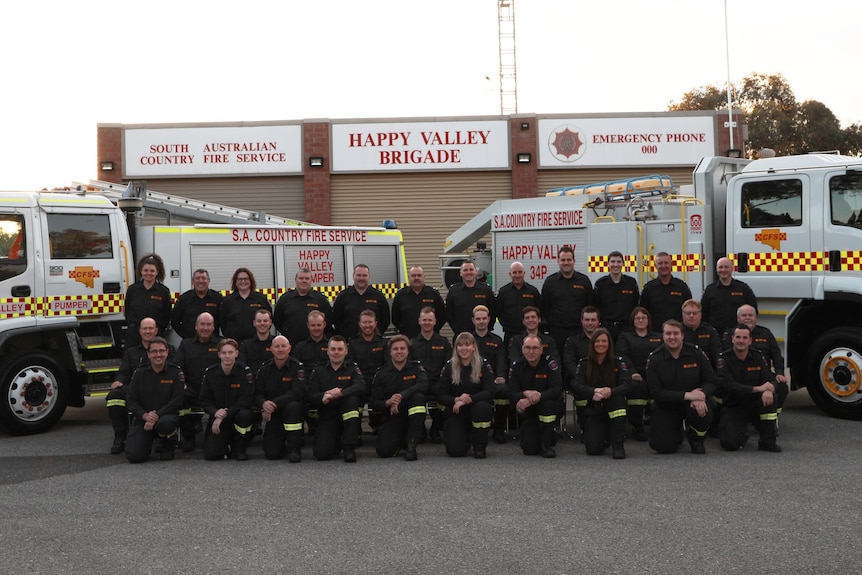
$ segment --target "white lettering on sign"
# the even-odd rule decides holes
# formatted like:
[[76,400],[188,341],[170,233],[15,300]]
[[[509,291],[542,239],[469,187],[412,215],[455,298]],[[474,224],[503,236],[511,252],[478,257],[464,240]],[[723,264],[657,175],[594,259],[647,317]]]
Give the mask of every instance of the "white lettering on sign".
[[92,309],[92,302],[88,299],[84,299],[80,300],[55,300],[51,302],[51,310],[55,312],[66,311],[88,311]]
[[556,211],[498,214],[493,215],[492,228],[496,230],[508,230],[538,228],[552,228],[584,226],[583,210],[560,210]]
[[345,243],[368,243],[368,230],[340,229],[335,230],[311,228],[305,229],[263,228],[250,229],[234,228],[231,233],[232,241],[236,243],[317,243],[322,242]]

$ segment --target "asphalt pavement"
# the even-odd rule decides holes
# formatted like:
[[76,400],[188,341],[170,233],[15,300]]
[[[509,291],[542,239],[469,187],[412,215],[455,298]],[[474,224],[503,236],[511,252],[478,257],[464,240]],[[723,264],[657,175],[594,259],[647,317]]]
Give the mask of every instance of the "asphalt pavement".
[[715,439],[707,439],[707,455],[692,455],[685,444],[677,455],[656,455],[644,443],[626,441],[627,460],[587,456],[579,442],[563,438],[553,460],[523,456],[515,443],[489,446],[487,460],[447,458],[441,445],[420,445],[418,462],[375,457],[372,436],[366,436],[356,464],[314,461],[307,446],[302,464],[264,460],[258,438],[249,450],[251,461],[204,462],[200,451],[177,454],[176,461],[132,465],[108,452],[112,436],[103,400],[89,400],[86,409],[71,409],[50,433],[26,437],[0,436],[0,574],[114,573],[481,573],[857,573],[862,558],[858,542],[860,495],[854,488],[861,471],[862,423],[828,418],[815,408],[804,391],[793,392],[781,417],[780,454],[757,452],[755,434],[743,452],[723,453]]

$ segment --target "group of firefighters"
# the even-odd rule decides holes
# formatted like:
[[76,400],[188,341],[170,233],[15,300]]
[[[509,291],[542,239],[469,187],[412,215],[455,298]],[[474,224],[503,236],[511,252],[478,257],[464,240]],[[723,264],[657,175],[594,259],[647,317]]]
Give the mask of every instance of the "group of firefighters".
[[[426,283],[422,267],[410,268],[408,285],[399,290],[390,304],[384,294],[371,285],[371,269],[361,263],[353,269],[353,282],[331,302],[313,287],[310,270],[299,269],[294,286],[273,305],[256,287],[253,272],[242,266],[234,272],[227,297],[211,289],[208,271],[200,268],[193,273],[193,287],[171,304],[162,258],[152,253],[137,263],[139,281],[129,287],[126,300],[127,338],[124,359],[106,400],[115,434],[110,453],[125,453],[130,462],[144,462],[155,452],[164,460],[173,459],[176,447],[192,452],[202,430],[204,459],[248,459],[247,446],[260,430],[265,458],[300,462],[306,434],[311,436],[312,455],[320,461],[340,456],[355,463],[365,405],[378,456],[417,460],[417,445],[427,441],[444,444],[447,455],[485,458],[489,438],[504,444],[515,433],[525,454],[553,458],[566,411],[566,392],[571,393],[581,440],[588,454],[625,458],[625,437],[645,441],[658,453],[675,453],[687,435],[692,453],[705,453],[704,438],[712,431],[726,451],[744,447],[752,422],[758,431],[760,450],[777,452],[777,418],[788,392],[783,359],[773,334],[756,323],[756,298],[749,286],[733,277],[733,262],[723,257],[716,263],[717,278],[697,301],[683,280],[673,276],[671,256],[661,252],[654,257],[657,276],[640,289],[635,279],[622,273],[624,256],[614,251],[608,257],[609,273],[593,283],[575,268],[574,251],[565,245],[558,250],[558,271],[546,277],[541,291],[525,281],[524,265],[513,261],[509,270],[510,281],[495,294],[468,260],[460,265],[461,282],[450,287],[446,298]],[[164,337],[170,328],[183,339],[175,351]],[[439,333],[446,322],[455,334],[452,342]],[[498,320],[504,334],[502,338],[491,331]],[[384,338],[391,323],[398,334]]]

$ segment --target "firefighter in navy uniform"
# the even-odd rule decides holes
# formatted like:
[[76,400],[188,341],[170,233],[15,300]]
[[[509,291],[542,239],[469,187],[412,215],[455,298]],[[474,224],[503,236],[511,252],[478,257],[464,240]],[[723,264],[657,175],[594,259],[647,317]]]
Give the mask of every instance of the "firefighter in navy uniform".
[[205,460],[216,460],[225,459],[229,455],[238,461],[248,460],[247,449],[252,437],[251,433],[253,420],[251,408],[254,395],[254,376],[249,367],[238,362],[239,344],[230,337],[219,341],[217,348],[220,362],[206,370],[204,375],[199,402],[201,407],[209,416],[205,435],[203,451]]
[[683,342],[682,325],[678,320],[667,320],[663,326],[663,345],[651,353],[647,363],[647,381],[650,397],[654,402],[651,409],[650,446],[659,453],[675,453],[683,440],[682,427],[684,420],[688,425],[688,437],[692,453],[705,454],[704,440],[711,423],[715,406],[712,396],[716,388],[716,377],[705,354],[698,349]]
[[[593,303],[594,293],[592,284],[588,276],[575,270],[575,260],[574,249],[569,246],[561,246],[558,251],[558,259],[559,271],[548,276],[545,280],[541,291],[542,301],[542,315],[545,319],[549,333],[554,339],[558,350],[564,349],[567,337],[578,329],[582,307]],[[563,374],[569,377],[574,374]]]
[[198,406],[201,386],[206,369],[219,361],[217,350],[218,343],[222,338],[214,333],[214,320],[211,314],[204,312],[197,319],[195,325],[196,336],[182,340],[173,360],[182,368],[185,375],[186,383],[185,397],[180,414],[180,427],[182,438],[182,443],[181,447],[184,452],[190,452],[195,449],[197,428],[202,418],[191,413],[193,407]]
[[745,283],[732,277],[734,265],[728,257],[721,257],[716,263],[717,280],[705,288],[701,299],[703,319],[715,328],[720,336],[737,324],[737,311],[741,305],[750,305],[757,309],[757,299],[751,288]]
[[255,313],[261,309],[265,309],[272,313],[272,307],[266,295],[257,290],[256,280],[251,270],[245,267],[240,267],[234,273],[231,280],[231,293],[223,299],[219,312],[219,326],[224,336],[240,341],[247,339],[254,336],[254,321]]
[[523,332],[522,311],[527,306],[539,308],[541,304],[541,294],[535,286],[525,281],[525,269],[521,262],[516,261],[510,264],[509,271],[510,282],[500,288],[495,299],[495,306],[500,324],[504,332],[504,342],[508,345],[513,337]]
[[199,315],[204,312],[210,313],[214,317],[215,330],[217,334],[219,328],[218,321],[218,313],[224,297],[217,291],[210,289],[210,277],[207,270],[201,268],[194,271],[192,279],[193,288],[181,294],[174,305],[171,316],[171,324],[174,331],[182,338],[187,338],[195,335],[194,326]]
[[290,356],[291,347],[289,341],[286,337],[279,335],[274,338],[271,346],[273,357],[262,365],[255,378],[255,396],[254,405],[260,408],[265,425],[263,433],[263,451],[266,459],[283,459],[287,447],[288,462],[297,463],[302,459],[301,451],[303,440],[303,421],[305,414],[306,376],[304,367],[301,362]]
[[140,259],[136,268],[137,275],[140,279],[128,287],[125,297],[124,306],[124,312],[127,323],[125,345],[129,347],[140,344],[139,329],[140,321],[148,316],[157,322],[159,336],[164,337],[171,320],[172,307],[170,290],[162,283],[165,278],[165,268],[162,258],[156,254],[149,254]]
[[513,412],[506,382],[509,366],[507,349],[502,338],[489,330],[490,315],[486,306],[475,306],[473,312],[474,336],[481,356],[489,363],[494,373],[495,393],[493,401],[494,409],[494,416],[492,426],[492,436],[495,443],[504,444],[507,440],[505,432],[510,413]]
[[[126,398],[129,384],[136,369],[148,363],[147,348],[151,340],[157,336],[158,330],[156,322],[151,318],[143,318],[138,328],[141,343],[137,345],[126,348],[116,377],[106,398],[106,403],[114,434],[114,438],[110,454],[121,454],[124,450],[129,427],[129,418]],[[169,362],[172,354],[172,350],[169,345]]]
[[126,443],[125,450],[127,460],[133,464],[148,461],[154,440],[158,437],[164,439],[160,456],[162,460],[172,460],[177,443],[178,413],[182,405],[185,386],[183,373],[179,366],[167,362],[169,348],[165,339],[156,336],[150,341],[147,351],[149,363],[137,369],[132,377],[127,395],[127,404],[133,418]]
[[647,436],[645,429],[645,412],[649,402],[648,392],[646,382],[646,366],[649,354],[662,344],[662,334],[651,330],[651,319],[647,309],[637,305],[632,312],[631,319],[632,331],[625,331],[621,333],[616,343],[615,352],[624,358],[630,370],[631,384],[627,398],[627,418],[633,429],[632,438],[638,441],[647,441]]
[[554,426],[563,408],[561,401],[562,395],[562,380],[559,362],[551,356],[543,353],[541,339],[535,335],[529,335],[524,338],[522,346],[522,356],[511,365],[508,381],[511,401],[515,406],[519,419],[520,445],[525,455],[541,454],[544,458],[552,458],[556,456],[554,445],[556,441]]
[[682,304],[692,298],[691,290],[684,281],[672,275],[672,260],[670,255],[665,252],[658,252],[655,257],[655,266],[657,270],[657,277],[645,284],[640,297],[640,305],[648,310],[652,317],[653,325],[662,326],[666,320],[671,319],[682,321]]
[[594,302],[599,311],[602,321],[602,326],[610,332],[613,341],[617,340],[620,334],[631,329],[630,318],[632,310],[639,304],[640,292],[637,280],[633,277],[622,273],[624,258],[620,251],[612,251],[608,257],[609,274],[598,279],[595,284],[594,293]]
[[593,332],[590,341],[588,356],[580,361],[574,378],[573,389],[575,398],[586,401],[582,416],[582,439],[588,455],[601,455],[610,444],[614,460],[626,458],[624,447],[626,427],[626,415],[627,397],[631,384],[630,376],[627,365],[623,359],[614,355],[614,349],[609,330],[599,328]]
[[409,269],[409,285],[402,288],[397,292],[392,302],[392,323],[399,332],[411,338],[416,337],[420,331],[418,319],[422,309],[429,306],[434,309],[437,320],[435,331],[439,333],[446,321],[446,310],[445,303],[438,290],[425,284],[425,273],[422,267],[414,266]]
[[719,440],[724,450],[735,451],[742,448],[748,439],[747,428],[750,421],[757,421],[760,437],[757,449],[772,452],[780,452],[781,448],[776,443],[777,430],[778,406],[782,405],[788,394],[788,386],[777,382],[763,355],[751,347],[751,332],[749,327],[741,324],[732,329],[732,348],[722,353],[718,362],[718,382],[724,398],[723,412],[719,429]]
[[251,369],[252,373],[256,373],[262,364],[266,361],[272,358],[271,347],[273,336],[271,332],[272,323],[271,314],[267,309],[260,309],[255,314],[254,322],[255,336],[242,341],[240,344],[239,361]]
[[321,311],[324,315],[324,327],[332,324],[332,308],[328,299],[319,291],[312,288],[312,274],[308,268],[300,268],[295,275],[295,288],[284,293],[277,301],[273,315],[273,322],[278,332],[286,337],[293,346],[308,338],[310,334],[307,328],[308,314],[313,311]]
[[722,350],[722,344],[718,332],[709,324],[702,321],[702,308],[700,302],[694,299],[689,299],[682,305],[683,321],[683,331],[684,341],[700,348],[709,358],[711,366],[715,369],[718,357]]
[[347,342],[343,336],[337,335],[329,339],[328,355],[329,359],[325,364],[315,367],[309,379],[308,401],[310,406],[317,409],[319,418],[313,440],[313,456],[319,460],[329,460],[342,450],[345,463],[356,463],[356,449],[361,429],[360,409],[364,403],[365,382],[362,372],[354,363],[345,361],[347,354]]
[[489,310],[490,320],[488,329],[492,329],[496,321],[495,306],[495,297],[492,289],[487,283],[478,280],[476,265],[471,261],[466,261],[461,264],[460,273],[462,280],[449,288],[446,299],[447,320],[456,337],[463,332],[471,332],[473,328],[472,321],[472,310],[478,305],[485,305]]
[[410,349],[409,339],[404,334],[398,334],[389,340],[388,344],[390,360],[378,370],[372,382],[369,406],[372,411],[381,414],[376,444],[376,450],[379,457],[394,457],[401,447],[405,447],[404,459],[408,461],[414,461],[418,458],[416,447],[424,430],[424,425],[428,387],[428,379],[421,362],[409,359]]
[[[365,397],[370,398],[372,381],[376,373],[389,359],[387,341],[378,333],[376,315],[374,311],[366,309],[361,312],[359,321],[360,333],[348,341],[348,359],[357,364],[362,372],[366,383]],[[373,411],[369,416],[369,424],[375,432],[379,424],[379,413]]]
[[429,306],[421,310],[419,318],[420,334],[411,340],[411,346],[410,357],[421,362],[426,372],[429,383],[429,394],[431,398],[429,413],[431,420],[431,425],[427,435],[430,441],[438,444],[442,442],[441,432],[443,423],[443,412],[433,399],[435,399],[436,387],[443,367],[452,356],[452,346],[449,340],[434,331],[436,323],[436,314],[433,308]]
[[364,264],[358,264],[354,267],[353,276],[353,284],[339,293],[332,306],[332,317],[335,331],[349,340],[359,334],[359,325],[360,313],[364,310],[369,309],[375,312],[380,331],[385,333],[391,322],[391,314],[388,301],[382,292],[370,284],[370,268]]
[[492,419],[492,402],[495,390],[493,371],[488,363],[480,355],[474,337],[468,332],[463,332],[456,336],[452,358],[445,365],[440,375],[436,390],[437,399],[444,409],[443,440],[447,454],[451,457],[463,457],[472,446],[475,459],[485,459],[488,440],[488,435]]
[[316,366],[326,363],[328,359],[327,353],[328,349],[329,339],[325,334],[326,324],[325,313],[316,310],[309,313],[307,319],[307,327],[310,334],[308,338],[298,342],[291,342],[293,346],[292,348],[291,355],[301,362],[309,372]]

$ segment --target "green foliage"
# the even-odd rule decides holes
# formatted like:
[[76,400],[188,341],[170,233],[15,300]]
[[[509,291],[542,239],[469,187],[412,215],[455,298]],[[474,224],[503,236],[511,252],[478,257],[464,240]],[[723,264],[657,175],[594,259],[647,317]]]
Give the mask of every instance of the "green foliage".
[[[782,74],[768,75],[755,73],[743,79],[739,86],[732,86],[734,108],[744,111],[748,128],[748,139],[745,143],[746,156],[755,157],[757,150],[766,147],[774,149],[779,156],[817,151],[837,151],[842,154],[855,155],[862,153],[862,126],[854,124],[843,130],[834,114],[821,102],[810,100],[801,103],[797,102],[792,90]],[[685,93],[679,102],[671,102],[668,108],[672,111],[693,110],[727,110],[727,90],[713,86],[704,86]]]

